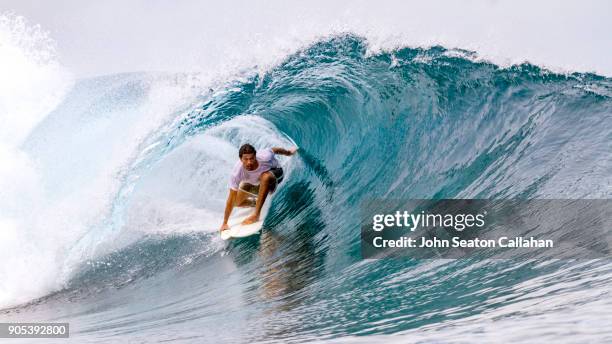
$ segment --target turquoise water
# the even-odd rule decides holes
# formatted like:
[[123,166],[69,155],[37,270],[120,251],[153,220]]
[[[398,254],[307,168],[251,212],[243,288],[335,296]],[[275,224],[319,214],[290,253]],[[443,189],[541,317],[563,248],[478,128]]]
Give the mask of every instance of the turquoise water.
[[[359,205],[368,198],[610,198],[612,194],[612,80],[594,74],[557,74],[527,63],[504,68],[475,58],[471,52],[435,47],[424,49],[406,47],[393,52],[368,55],[365,40],[349,35],[320,41],[289,57],[266,73],[248,73],[219,83],[167,111],[171,119],[138,139],[129,164],[121,166],[108,205],[77,241],[66,245],[65,281],[42,298],[0,312],[5,321],[69,321],[74,342],[164,341],[209,342],[395,341],[400,342],[604,342],[612,340],[611,259],[582,261],[428,260],[361,260]],[[47,173],[44,186],[50,195],[67,193],[78,186],[97,182],[93,177],[113,159],[112,142],[132,138],[127,126],[148,113],[144,109],[156,82],[179,83],[185,75],[135,73],[80,80],[59,107],[37,127],[23,145]],[[222,217],[227,175],[235,157],[235,148],[246,140],[259,146],[300,146],[299,156],[284,160],[288,176],[274,198],[261,236],[224,244],[216,232]],[[74,161],[86,161],[74,175]]]

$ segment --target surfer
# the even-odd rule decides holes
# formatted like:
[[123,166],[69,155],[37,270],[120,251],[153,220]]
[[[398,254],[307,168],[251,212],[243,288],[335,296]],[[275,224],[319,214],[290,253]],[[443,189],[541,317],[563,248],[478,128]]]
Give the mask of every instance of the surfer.
[[268,194],[274,192],[278,183],[282,180],[283,174],[283,170],[275,156],[275,154],[290,156],[296,152],[297,148],[286,149],[275,147],[263,150],[258,154],[253,146],[247,143],[241,146],[238,153],[240,159],[236,164],[230,177],[229,186],[230,189],[226,204],[223,223],[220,228],[220,231],[229,229],[228,220],[234,207],[252,206],[252,201],[249,200],[249,192],[257,190],[257,185],[259,185],[258,195],[255,204],[255,211],[241,223],[245,225],[259,221],[260,213]]

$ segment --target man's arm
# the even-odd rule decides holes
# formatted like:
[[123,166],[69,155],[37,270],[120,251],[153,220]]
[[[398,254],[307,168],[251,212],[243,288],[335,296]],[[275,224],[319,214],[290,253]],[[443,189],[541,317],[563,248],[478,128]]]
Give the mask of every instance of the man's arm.
[[237,191],[232,189],[230,189],[225,208],[223,224],[221,226],[220,230],[222,231],[229,228],[227,223],[234,206],[237,193]]
[[294,154],[297,150],[297,148],[286,149],[278,147],[274,147],[270,149],[272,149],[273,153],[283,155],[290,156]]

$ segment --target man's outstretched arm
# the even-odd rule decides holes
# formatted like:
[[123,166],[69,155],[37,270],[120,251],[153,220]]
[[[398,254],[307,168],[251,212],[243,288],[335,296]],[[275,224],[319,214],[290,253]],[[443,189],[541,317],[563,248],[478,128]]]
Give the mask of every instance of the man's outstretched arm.
[[272,149],[273,153],[283,155],[290,156],[294,154],[297,150],[297,148],[293,147],[295,148],[286,149],[278,147],[274,147],[270,149]]
[[223,222],[220,228],[220,232],[226,229],[229,229],[228,222],[229,217],[232,211],[234,206],[237,193],[237,191],[232,189],[230,189],[228,197],[226,203]]

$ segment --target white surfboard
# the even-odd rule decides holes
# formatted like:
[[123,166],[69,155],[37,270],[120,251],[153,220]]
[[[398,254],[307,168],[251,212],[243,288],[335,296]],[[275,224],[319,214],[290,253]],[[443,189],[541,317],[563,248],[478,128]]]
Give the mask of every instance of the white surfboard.
[[254,212],[255,208],[253,207],[234,207],[234,208],[228,222],[229,229],[225,230],[221,232],[221,239],[226,240],[237,238],[241,238],[253,235],[259,233],[263,225],[264,220],[269,208],[271,202],[272,194],[269,194],[262,208],[259,221],[247,225],[243,225],[242,222],[250,215]]

